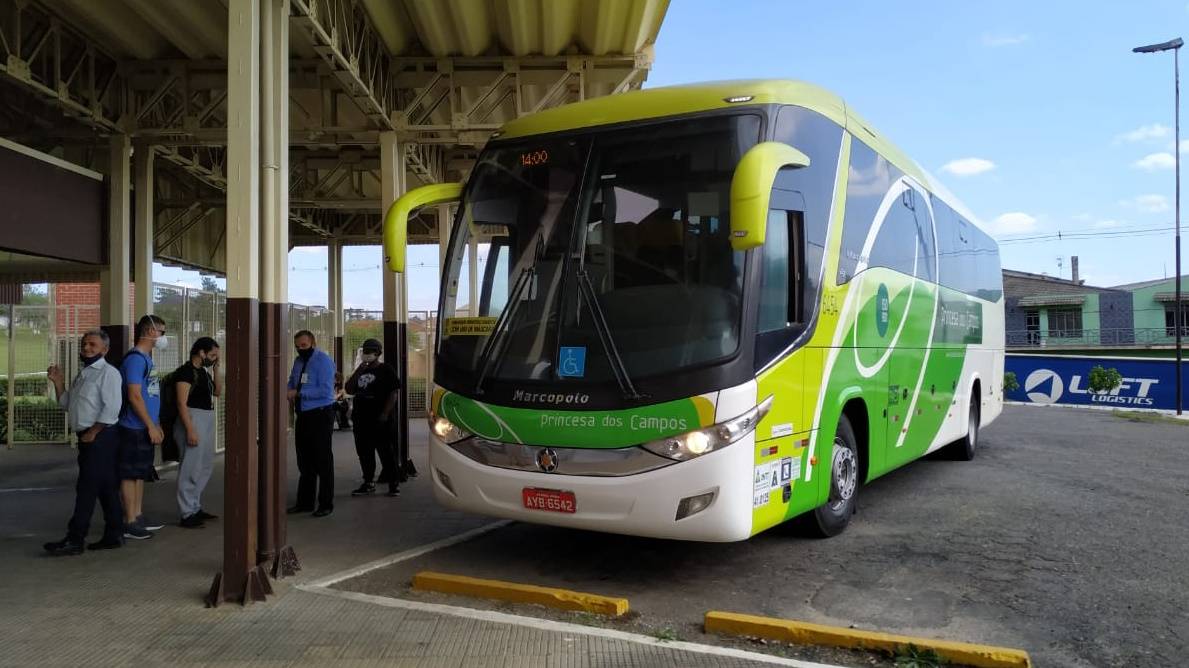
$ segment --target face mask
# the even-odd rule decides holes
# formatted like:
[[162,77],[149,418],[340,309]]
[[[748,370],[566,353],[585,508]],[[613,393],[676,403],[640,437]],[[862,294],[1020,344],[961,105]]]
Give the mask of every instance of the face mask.
[[378,355],[369,353],[364,353],[366,354],[362,354],[361,358],[364,363],[369,363],[369,364],[374,362],[378,359]]
[[168,338],[164,334],[155,339],[154,344],[153,343],[155,349],[160,350],[165,350],[168,345]]
[[214,366],[215,360],[204,358],[201,363],[203,367],[208,368]]
[[79,358],[84,366],[89,366],[93,364],[103,357],[103,355],[97,355],[90,357],[85,356],[80,354]]
[[314,351],[313,347],[305,349],[298,349],[297,354],[304,360],[308,360],[312,355]]

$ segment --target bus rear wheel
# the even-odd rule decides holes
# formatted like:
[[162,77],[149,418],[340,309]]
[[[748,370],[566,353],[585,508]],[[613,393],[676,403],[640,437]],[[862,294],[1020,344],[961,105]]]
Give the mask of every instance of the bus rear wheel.
[[856,440],[853,429],[847,417],[843,414],[840,418],[835,434],[830,457],[830,475],[831,479],[830,492],[826,503],[807,514],[804,519],[806,533],[812,536],[823,538],[833,537],[843,532],[847,527],[856,508],[856,498],[859,485],[860,470]]
[[974,459],[978,443],[981,417],[980,408],[980,398],[976,393],[972,393],[968,413],[968,427],[966,436],[950,444],[947,449],[947,453],[950,459],[958,461],[970,461]]

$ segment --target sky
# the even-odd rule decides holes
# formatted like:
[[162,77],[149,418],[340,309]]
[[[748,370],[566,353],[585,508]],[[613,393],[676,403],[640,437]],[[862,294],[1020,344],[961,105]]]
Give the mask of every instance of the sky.
[[[1189,25],[1189,4],[1184,0],[1087,3],[1064,0],[975,2],[925,1],[894,3],[859,0],[843,3],[820,0],[672,0],[655,47],[655,60],[645,88],[689,82],[784,77],[812,82],[839,94],[877,129],[949,188],[1000,242],[1003,267],[1070,278],[1070,256],[1080,256],[1080,274],[1089,284],[1107,286],[1173,275],[1174,167],[1173,54],[1133,54],[1133,46],[1171,40]],[[380,308],[380,250],[376,247],[344,249],[344,299],[347,307]],[[325,249],[301,249],[290,253],[290,296],[293,303],[326,304]],[[411,247],[409,300],[412,311],[437,307],[437,247]],[[195,273],[158,267],[156,280],[199,284]],[[1189,139],[1182,139],[1182,155],[1189,155]]]

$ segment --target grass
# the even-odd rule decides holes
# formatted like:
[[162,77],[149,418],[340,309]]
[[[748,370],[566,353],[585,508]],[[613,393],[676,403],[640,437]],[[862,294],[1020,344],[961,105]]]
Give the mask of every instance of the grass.
[[1135,411],[1115,410],[1111,413],[1116,417],[1127,420],[1131,422],[1144,423],[1167,424],[1174,424],[1182,426],[1189,426],[1189,420],[1180,419],[1160,413],[1143,411]]
[[[15,333],[16,353],[16,373],[44,372],[51,360],[48,342],[50,338],[50,332],[35,333],[22,327]],[[7,330],[0,328],[0,370],[6,370],[8,366],[9,343]]]
[[913,645],[901,646],[894,657],[895,668],[939,668],[946,665],[947,661],[932,649],[921,649]]
[[681,638],[677,631],[670,627],[666,626],[658,628],[653,631],[653,637],[660,641],[665,642],[679,641]]

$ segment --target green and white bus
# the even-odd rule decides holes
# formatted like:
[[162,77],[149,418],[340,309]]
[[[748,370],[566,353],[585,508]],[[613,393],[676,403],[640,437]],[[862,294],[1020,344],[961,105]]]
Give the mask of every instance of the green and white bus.
[[430,413],[429,471],[437,500],[451,508],[524,521],[642,536],[705,541],[737,541],[796,517],[817,534],[831,536],[847,527],[860,485],[940,448],[963,460],[974,456],[979,430],[1002,412],[1004,311],[997,245],[952,196],[834,95],[804,82],[746,81],[649,89],[560,107],[508,122],[483,149],[466,184],[432,185],[410,191],[391,206],[385,220],[385,257],[392,270],[404,270],[407,216],[418,207],[458,201],[442,278]]

